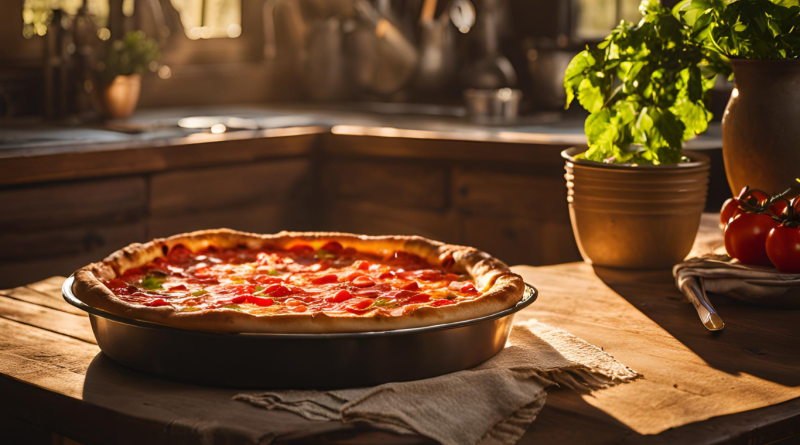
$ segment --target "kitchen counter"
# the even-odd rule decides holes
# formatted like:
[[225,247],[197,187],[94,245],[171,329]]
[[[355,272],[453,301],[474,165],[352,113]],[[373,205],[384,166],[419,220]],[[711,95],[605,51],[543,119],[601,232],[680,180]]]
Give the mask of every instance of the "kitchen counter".
[[[540,290],[539,300],[515,316],[517,321],[533,318],[565,330],[597,346],[644,376],[636,381],[584,395],[568,389],[552,389],[542,410],[519,444],[606,443],[663,444],[672,443],[713,444],[767,444],[796,435],[800,429],[800,365],[797,312],[748,306],[721,296],[712,296],[716,307],[726,320],[725,330],[714,335],[703,328],[692,306],[676,288],[669,271],[618,271],[593,267],[583,262],[544,267],[516,266],[512,268]],[[27,441],[56,442],[63,436],[85,443],[193,443],[208,441],[232,444],[294,443],[427,444],[432,441],[416,436],[400,436],[363,425],[310,421],[287,412],[262,410],[230,399],[238,390],[197,386],[140,373],[119,365],[99,352],[86,314],[67,304],[60,296],[61,276],[0,292],[0,406],[0,425],[7,437],[25,437]],[[694,253],[711,251],[722,242],[714,213],[705,215]]]

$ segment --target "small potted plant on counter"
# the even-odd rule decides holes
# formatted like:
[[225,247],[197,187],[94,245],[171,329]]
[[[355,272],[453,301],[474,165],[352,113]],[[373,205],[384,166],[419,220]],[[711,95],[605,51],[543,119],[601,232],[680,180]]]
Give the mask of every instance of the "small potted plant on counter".
[[[588,150],[570,149],[565,152],[571,219],[583,258],[598,265],[637,268],[666,268],[682,260],[691,249],[705,201],[708,178],[708,159],[701,154],[682,151],[684,141],[704,131],[713,115],[706,109],[705,100],[718,74],[730,76],[732,57],[795,59],[800,48],[800,8],[797,0],[737,0],[684,0],[670,10],[656,1],[644,0],[640,7],[643,17],[637,24],[622,22],[603,42],[578,54],[569,65],[564,78],[568,106],[575,98],[591,113],[585,122]],[[800,80],[795,74],[797,60],[765,61],[765,68],[775,70],[774,79],[752,72],[742,75],[750,92],[735,90],[723,121],[725,162],[731,186],[738,190],[738,183],[761,183],[752,177],[764,177],[782,169],[795,178],[800,159],[800,149],[788,155],[777,154],[800,144],[800,134],[792,136],[794,143],[776,135],[775,125],[786,125],[785,131],[800,132],[800,126],[785,123],[796,118],[800,101]],[[758,61],[733,61],[734,71],[757,70]],[[779,139],[785,143],[776,149],[764,149],[757,142]],[[786,183],[781,174],[774,182]],[[739,133],[749,131],[749,138]],[[751,172],[738,177],[740,171]]]
[[153,39],[148,39],[142,31],[127,33],[124,39],[112,41],[107,48],[104,59],[99,65],[101,80],[100,94],[98,107],[103,114],[114,119],[121,119],[129,117],[135,111],[141,89],[141,75],[147,70],[155,71],[160,54],[158,45]]
[[706,129],[711,116],[704,103],[718,72],[726,72],[728,66],[718,55],[690,37],[691,29],[658,2],[644,2],[641,7],[643,18],[638,24],[623,22],[600,44],[577,55],[567,69],[564,82],[567,94],[567,107],[575,98],[591,113],[585,124],[589,150],[577,148],[565,150],[569,206],[573,229],[582,257],[596,265],[631,268],[655,268],[670,267],[682,260],[690,250],[697,232],[707,193],[709,161],[705,155],[681,151],[683,142]]

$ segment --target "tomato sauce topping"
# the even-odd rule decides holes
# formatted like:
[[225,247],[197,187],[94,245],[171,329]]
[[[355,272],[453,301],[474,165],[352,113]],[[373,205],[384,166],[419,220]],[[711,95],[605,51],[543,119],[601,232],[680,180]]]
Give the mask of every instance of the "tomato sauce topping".
[[220,249],[212,247],[193,252],[181,245],[173,247],[166,255],[140,267],[127,270],[122,276],[103,282],[118,298],[129,303],[152,307],[169,306],[180,312],[211,310],[232,310],[258,315],[300,313],[317,313],[365,315],[375,313],[396,316],[411,312],[421,307],[442,307],[480,298],[481,294],[467,275],[448,272],[451,262],[442,267],[433,266],[421,257],[405,252],[392,252],[384,257],[360,252],[332,240],[319,249],[301,243],[286,250],[257,250],[248,248]]

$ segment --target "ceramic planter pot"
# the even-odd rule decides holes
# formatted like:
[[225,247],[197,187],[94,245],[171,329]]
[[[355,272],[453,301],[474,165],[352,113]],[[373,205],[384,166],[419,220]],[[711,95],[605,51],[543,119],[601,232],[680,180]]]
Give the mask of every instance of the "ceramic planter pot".
[[138,101],[141,89],[141,76],[137,74],[125,76],[116,76],[113,81],[102,90],[102,113],[114,119],[123,119],[131,116],[135,111]]
[[735,86],[722,120],[723,152],[726,174],[734,196],[745,186],[761,189],[768,193],[779,193],[793,186],[796,193],[800,193],[800,185],[794,179],[800,177],[800,98],[800,60],[741,60],[731,59],[735,77]]
[[708,185],[709,158],[699,153],[684,152],[692,161],[675,165],[639,166],[600,163],[573,158],[586,149],[576,147],[561,152],[565,162],[569,209],[573,231],[581,254],[585,261],[600,266],[636,269],[652,269],[669,268],[683,260],[692,248],[705,205]]

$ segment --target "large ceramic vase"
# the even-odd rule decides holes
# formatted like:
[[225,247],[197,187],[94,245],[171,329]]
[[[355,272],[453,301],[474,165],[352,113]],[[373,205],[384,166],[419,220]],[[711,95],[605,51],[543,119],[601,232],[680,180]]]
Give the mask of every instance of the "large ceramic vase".
[[794,178],[800,178],[800,60],[737,60],[732,61],[735,78],[735,87],[722,120],[723,140],[723,155],[728,181],[734,196],[745,186],[761,189],[768,193],[779,193],[793,186],[795,193],[800,193],[800,184]]
[[574,158],[584,149],[572,148],[561,152],[566,161],[566,176],[570,217],[574,234],[581,254],[585,261],[600,266],[631,269],[661,269],[670,268],[685,259],[692,247],[698,230],[707,195],[709,168],[709,157],[698,153],[683,152],[692,161],[674,165],[638,166],[601,163]]

